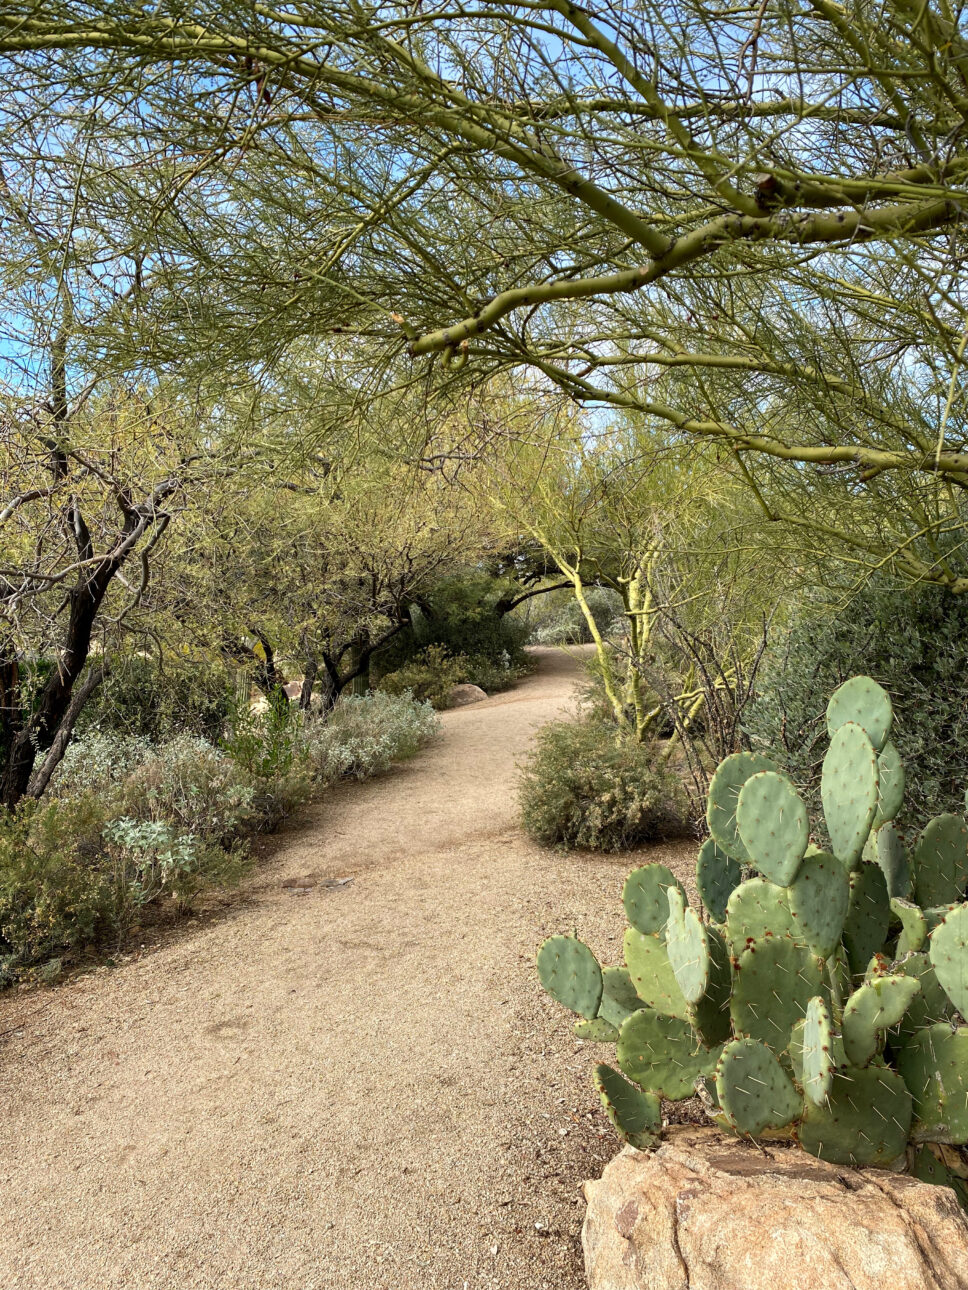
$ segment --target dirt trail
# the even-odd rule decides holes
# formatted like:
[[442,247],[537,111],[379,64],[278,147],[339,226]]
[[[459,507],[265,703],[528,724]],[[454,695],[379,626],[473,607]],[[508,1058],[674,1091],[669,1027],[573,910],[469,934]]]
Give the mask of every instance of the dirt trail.
[[[533,951],[544,934],[574,927],[613,962],[620,954],[620,884],[631,860],[552,855],[530,844],[515,826],[514,765],[537,727],[568,705],[577,665],[561,652],[545,650],[538,673],[511,693],[444,715],[444,736],[415,761],[380,781],[338,789],[277,840],[273,858],[228,910],[113,970],[105,967],[57,989],[0,999],[0,1112],[0,1290],[412,1290],[557,1290],[583,1287],[578,1236],[583,1211],[579,1183],[599,1171],[617,1145],[593,1107],[588,1075],[597,1050],[574,1041],[564,1016],[535,987]],[[304,875],[355,878],[351,885],[300,892],[283,882]],[[682,861],[678,846],[653,857]]]

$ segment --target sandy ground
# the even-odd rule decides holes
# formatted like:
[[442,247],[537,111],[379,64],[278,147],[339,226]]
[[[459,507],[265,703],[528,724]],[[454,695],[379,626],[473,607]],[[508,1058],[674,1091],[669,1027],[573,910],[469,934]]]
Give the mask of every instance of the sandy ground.
[[[444,715],[444,736],[416,760],[380,781],[341,788],[274,840],[272,857],[218,917],[180,925],[179,932],[115,969],[103,967],[57,988],[0,999],[0,1290],[190,1290],[392,1290],[461,1290],[482,1287],[580,1290],[581,1179],[597,1175],[618,1146],[594,1102],[589,1076],[599,1049],[575,1041],[565,1016],[535,985],[534,952],[545,934],[575,928],[609,961],[621,958],[620,881],[635,859],[556,855],[528,843],[515,824],[514,767],[536,728],[568,706],[577,667],[565,654],[547,650],[538,673],[511,693]],[[651,851],[680,869],[694,854],[687,844]],[[319,881],[305,889],[283,885],[306,874]],[[321,879],[347,876],[353,883],[328,889]]]

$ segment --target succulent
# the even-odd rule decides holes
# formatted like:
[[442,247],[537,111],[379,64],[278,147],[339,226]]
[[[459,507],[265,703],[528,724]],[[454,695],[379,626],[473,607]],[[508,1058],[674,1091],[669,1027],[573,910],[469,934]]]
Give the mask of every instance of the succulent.
[[808,1152],[836,1164],[907,1168],[920,1179],[951,1184],[968,1201],[968,1168],[959,1149],[968,1139],[968,822],[958,814],[930,820],[909,850],[893,822],[901,807],[906,773],[890,737],[893,709],[888,694],[869,677],[854,677],[835,691],[826,710],[830,744],[823,766],[822,797],[830,852],[811,846],[807,810],[793,783],[762,756],[741,752],[726,758],[711,780],[707,818],[711,834],[699,851],[695,881],[701,902],[691,906],[682,883],[662,864],[637,868],[625,883],[625,966],[600,968],[591,950],[575,937],[553,936],[538,951],[538,974],[549,993],[581,1016],[574,1033],[589,1041],[615,1044],[618,1068],[598,1064],[594,1080],[612,1124],[626,1141],[643,1149],[656,1141],[661,1129],[659,1100],[698,1096],[712,1122],[735,1134],[793,1138]]

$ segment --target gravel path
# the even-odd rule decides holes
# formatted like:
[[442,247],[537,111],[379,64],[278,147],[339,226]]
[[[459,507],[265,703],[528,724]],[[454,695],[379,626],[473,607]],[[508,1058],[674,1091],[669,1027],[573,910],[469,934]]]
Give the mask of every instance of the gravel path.
[[[620,883],[634,859],[556,855],[530,845],[515,826],[514,766],[536,727],[569,705],[576,664],[560,651],[544,650],[539,672],[511,693],[444,715],[444,736],[416,760],[383,780],[341,788],[273,841],[272,858],[218,917],[199,920],[115,969],[101,968],[53,990],[0,998],[0,1290],[475,1290],[581,1290],[581,1180],[598,1173],[617,1145],[594,1104],[588,1076],[597,1051],[574,1040],[562,1012],[536,988],[532,957],[544,934],[574,927],[608,960],[620,958]],[[681,867],[692,849],[678,844],[650,854]],[[349,876],[353,883],[327,888],[323,879]]]

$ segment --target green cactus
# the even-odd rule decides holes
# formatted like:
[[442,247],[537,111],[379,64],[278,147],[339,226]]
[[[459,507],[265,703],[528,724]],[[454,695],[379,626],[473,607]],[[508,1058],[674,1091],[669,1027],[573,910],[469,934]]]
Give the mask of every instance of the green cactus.
[[906,899],[911,895],[911,880],[906,848],[892,820],[879,825],[875,823],[864,849],[864,858],[879,865],[884,875],[888,890],[889,896]]
[[665,865],[652,863],[630,872],[624,886],[622,897],[627,919],[632,927],[644,934],[654,934],[663,931],[668,914],[668,902],[667,891],[671,887],[685,894],[679,881]]
[[805,1097],[818,1107],[822,1106],[829,1094],[836,1061],[836,1053],[830,1015],[824,999],[820,996],[815,996],[809,1001],[804,1019],[796,1040],[791,1037],[791,1050],[796,1045],[799,1049],[799,1076]]
[[832,743],[837,731],[847,723],[855,723],[863,729],[877,753],[885,748],[893,720],[893,708],[889,694],[868,676],[856,676],[845,682],[834,691],[828,703],[826,715],[828,732]]
[[[707,816],[712,836],[700,848],[695,878],[708,919],[688,903],[683,885],[667,867],[651,863],[633,871],[625,885],[625,966],[601,968],[586,945],[573,937],[551,937],[538,952],[539,976],[551,995],[580,1015],[574,1034],[590,1042],[615,1042],[618,1071],[599,1065],[594,1078],[607,1114],[623,1139],[645,1150],[660,1134],[659,1098],[682,1099],[697,1094],[711,1121],[727,1132],[794,1137],[804,1150],[836,1164],[907,1168],[932,1181],[954,1181],[968,1202],[968,1184],[949,1169],[953,1147],[968,1142],[968,824],[961,815],[942,816],[926,825],[910,858],[893,820],[900,808],[905,775],[890,735],[891,699],[869,678],[855,678],[836,691],[826,713],[831,739],[823,770],[822,798],[832,853],[809,846],[806,811],[795,789],[766,759],[744,752],[725,759],[712,779]],[[756,870],[744,882],[742,864]]]
[[825,819],[834,854],[851,868],[860,859],[876,812],[878,793],[877,757],[874,747],[864,730],[852,721],[836,728],[823,764],[821,786],[821,794]]
[[905,771],[897,749],[893,742],[888,740],[877,757],[878,779],[878,799],[872,828],[877,829],[880,825],[894,820],[902,807],[905,785]]
[[595,1068],[594,1081],[607,1116],[623,1140],[640,1150],[656,1143],[661,1125],[661,1101],[656,1095],[645,1092],[631,1084],[616,1071],[607,1065],[600,1064]]
[[712,836],[721,849],[729,856],[741,863],[750,863],[749,856],[738,831],[736,814],[740,793],[745,784],[753,775],[764,772],[774,772],[778,769],[768,758],[752,753],[736,753],[727,757],[718,767],[710,783],[707,810],[707,822]]
[[961,815],[947,814],[933,818],[918,837],[914,854],[914,877],[917,902],[925,907],[963,901],[968,880],[968,825]]
[[850,875],[850,894],[843,932],[843,943],[852,972],[856,974],[862,973],[873,955],[883,948],[891,918],[890,900],[882,870],[876,865],[865,863]]
[[737,807],[737,823],[738,831],[752,863],[764,876],[781,886],[789,886],[795,877],[809,840],[809,827],[806,807],[790,781],[779,773],[768,771],[751,776],[740,791]]
[[603,985],[601,968],[591,949],[576,937],[554,936],[545,941],[538,950],[537,965],[540,980],[547,992],[560,1003],[587,1019],[593,1019],[597,1016]]
[[733,891],[727,905],[726,938],[734,955],[740,953],[750,942],[770,936],[798,936],[797,927],[790,905],[787,891],[766,879],[753,878],[744,882]]
[[899,1023],[921,987],[918,979],[903,975],[886,975],[861,986],[851,995],[844,1008],[842,1022],[842,1036],[845,1055],[849,1063],[856,1067],[866,1066],[871,1059],[877,1055],[883,1032]]
[[647,1090],[672,1100],[691,1096],[697,1079],[714,1071],[719,1055],[719,1049],[709,1050],[699,1043],[691,1026],[678,1018],[663,1015],[646,1008],[630,1016],[621,1027],[617,1048],[617,1060],[622,1070],[628,1077]]
[[696,882],[701,901],[714,920],[721,923],[725,921],[727,903],[732,891],[742,882],[742,866],[719,847],[714,838],[710,837],[701,846],[697,861]]
[[950,912],[931,934],[929,956],[939,982],[954,1006],[962,1016],[968,1018],[968,905],[960,905]]
[[833,954],[840,942],[848,909],[850,892],[849,874],[844,865],[830,853],[818,852],[804,859],[789,889],[790,910],[800,938],[821,957],[826,958]]
[[730,1124],[737,1132],[756,1135],[769,1128],[781,1129],[793,1122],[800,1113],[801,1099],[794,1085],[770,1049],[754,1039],[736,1039],[725,1045],[715,1073],[715,1084],[718,1101]]

